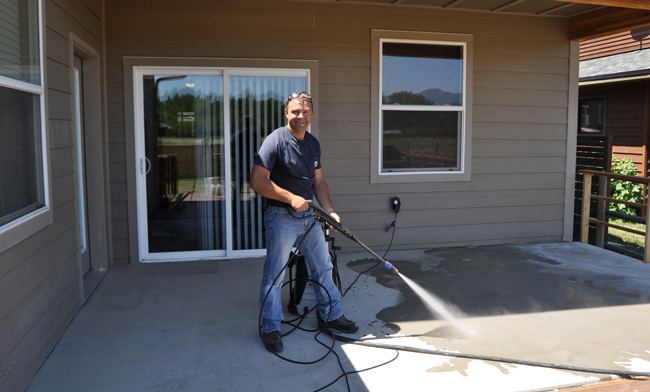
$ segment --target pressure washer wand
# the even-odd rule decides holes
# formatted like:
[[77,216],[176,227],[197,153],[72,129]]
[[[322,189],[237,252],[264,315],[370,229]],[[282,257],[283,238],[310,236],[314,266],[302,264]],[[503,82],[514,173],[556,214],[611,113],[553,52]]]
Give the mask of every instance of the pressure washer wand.
[[315,215],[323,221],[328,224],[348,238],[352,240],[358,244],[372,255],[377,259],[383,263],[386,268],[397,274],[400,272],[391,263],[384,259],[363,243],[358,239],[346,228],[338,222],[330,215],[319,207],[312,205],[313,210]]

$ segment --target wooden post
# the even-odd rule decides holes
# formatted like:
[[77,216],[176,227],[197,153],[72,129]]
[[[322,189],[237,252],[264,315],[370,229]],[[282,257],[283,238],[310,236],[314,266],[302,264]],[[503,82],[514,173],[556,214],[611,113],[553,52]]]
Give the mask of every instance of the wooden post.
[[[588,173],[583,173],[583,189],[582,202],[581,237],[580,243],[588,243],[589,231],[590,203],[591,197],[591,192],[592,174]],[[646,242],[648,241],[648,237],[646,233]]]
[[[644,118],[643,146],[642,153],[642,176],[647,177],[648,175],[648,151],[650,139],[650,81],[645,81],[645,87]],[[642,184],[644,197],[647,200],[650,194],[650,189],[648,183]],[[647,208],[645,208],[645,211],[642,211],[643,215],[647,215]]]
[[648,230],[648,223],[650,223],[650,198],[649,196],[646,200],[646,222],[645,239],[644,256],[644,260],[643,258],[644,263],[650,263],[650,248],[649,250],[650,242],[650,230]]
[[[607,217],[606,213],[609,208],[609,203],[603,200],[599,199],[597,202],[596,219],[600,221],[606,221]],[[607,231],[607,227],[603,225],[598,224],[596,227],[596,231],[595,246],[603,248],[605,244],[605,238]],[[600,196],[606,196],[606,190],[607,178],[603,176],[598,176],[598,189],[597,194]]]

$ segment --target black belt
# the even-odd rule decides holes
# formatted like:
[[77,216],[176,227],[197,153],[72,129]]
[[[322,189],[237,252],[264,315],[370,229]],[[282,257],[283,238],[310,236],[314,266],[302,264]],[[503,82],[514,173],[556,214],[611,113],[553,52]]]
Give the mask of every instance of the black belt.
[[269,206],[285,208],[290,207],[290,204],[286,203],[273,199],[265,199],[266,201],[266,205]]

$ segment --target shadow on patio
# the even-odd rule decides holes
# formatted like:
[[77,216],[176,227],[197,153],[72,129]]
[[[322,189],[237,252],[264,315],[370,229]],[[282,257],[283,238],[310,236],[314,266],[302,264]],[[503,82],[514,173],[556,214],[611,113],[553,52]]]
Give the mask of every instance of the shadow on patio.
[[[401,279],[380,267],[361,277],[342,301],[347,317],[358,322],[361,328],[354,338],[381,338],[380,343],[604,369],[650,372],[650,264],[580,243],[544,243],[519,245],[403,251],[390,252],[387,258],[404,274],[463,313],[462,323],[474,332],[468,338],[430,312]],[[333,354],[315,365],[297,365],[282,361],[265,350],[257,331],[259,285],[263,259],[113,266],[88,303],[81,310],[26,391],[312,391],[331,383],[342,373]],[[574,386],[613,378],[605,374],[592,374],[401,351],[395,362],[349,377],[351,391],[535,391]],[[387,362],[395,357],[398,351],[337,343],[336,348],[346,371],[361,370]],[[319,358],[327,350],[314,341],[313,333],[296,332],[285,338],[285,356],[301,361]],[[376,262],[363,252],[339,255],[339,265],[344,291],[359,273]],[[346,382],[342,378],[328,391],[347,391]],[[312,317],[305,321],[308,327],[317,324]],[[321,334],[318,338],[329,344],[329,338]]]

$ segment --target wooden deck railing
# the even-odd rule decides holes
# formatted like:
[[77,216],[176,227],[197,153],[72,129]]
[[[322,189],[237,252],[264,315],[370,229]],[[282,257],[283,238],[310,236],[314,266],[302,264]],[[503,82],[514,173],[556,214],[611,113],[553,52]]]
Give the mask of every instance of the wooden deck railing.
[[647,214],[645,218],[646,224],[650,219],[650,196],[646,204],[636,203],[612,198],[601,195],[595,195],[591,194],[592,176],[601,176],[607,178],[640,183],[645,184],[650,184],[650,177],[629,176],[613,173],[589,170],[579,170],[578,173],[584,174],[583,183],[583,192],[580,242],[584,243],[588,243],[589,227],[589,223],[605,226],[644,236],[645,242],[643,260],[646,263],[650,263],[650,231],[646,228],[645,232],[632,229],[596,219],[590,218],[590,207],[591,199],[602,200],[608,203],[611,202],[620,203],[639,208]]

